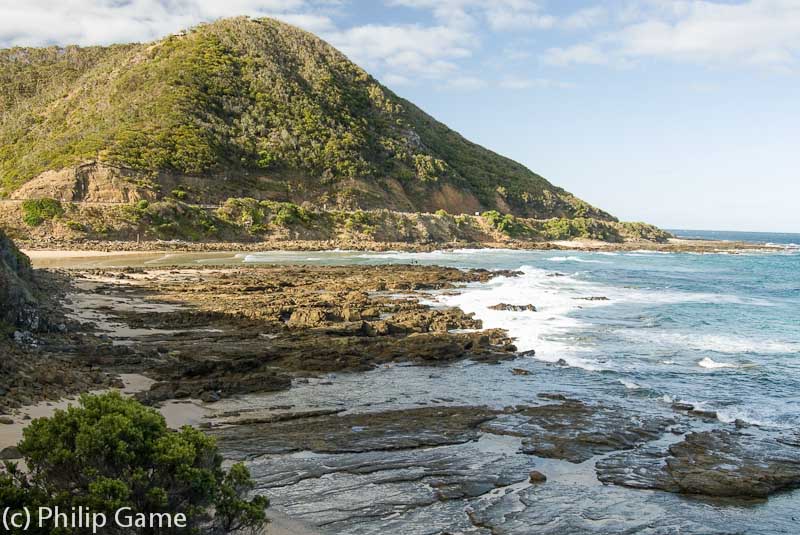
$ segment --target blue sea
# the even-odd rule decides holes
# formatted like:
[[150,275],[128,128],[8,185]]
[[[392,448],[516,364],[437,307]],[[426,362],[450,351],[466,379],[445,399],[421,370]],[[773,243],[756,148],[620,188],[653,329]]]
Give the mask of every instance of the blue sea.
[[694,239],[748,242],[765,245],[775,245],[793,247],[800,247],[800,234],[794,233],[777,233],[733,231],[697,230],[675,229],[667,230],[679,238]]

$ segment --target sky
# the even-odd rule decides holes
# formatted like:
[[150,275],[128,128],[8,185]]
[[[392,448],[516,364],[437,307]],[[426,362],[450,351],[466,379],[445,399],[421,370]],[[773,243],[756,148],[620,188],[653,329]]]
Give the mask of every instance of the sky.
[[625,220],[645,221],[667,228],[800,232],[800,0],[144,0],[0,0],[0,47],[78,44],[83,45],[152,40],[204,21],[233,15],[272,16],[308,30],[327,40],[401,96],[408,99],[471,140],[522,163],[559,186]]

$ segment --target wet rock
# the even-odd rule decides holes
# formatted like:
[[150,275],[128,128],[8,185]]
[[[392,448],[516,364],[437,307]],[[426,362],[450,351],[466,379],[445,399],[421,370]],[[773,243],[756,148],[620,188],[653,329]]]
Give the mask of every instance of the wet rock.
[[609,301],[609,298],[605,296],[589,296],[587,297],[580,297],[572,298],[576,300],[595,301]]
[[342,534],[369,534],[473,533],[483,535],[488,531],[477,531],[464,511],[467,504],[494,499],[497,490],[524,481],[533,464],[532,459],[509,451],[487,450],[474,441],[460,444],[429,448],[354,453],[287,456],[267,462],[253,461],[247,465],[259,485],[257,491],[269,494],[271,503],[294,517],[324,528],[326,532]]
[[566,401],[569,399],[564,394],[558,393],[550,393],[545,392],[537,394],[537,397],[544,399],[547,399],[559,401]]
[[[246,425],[237,425],[217,430],[213,433],[217,438],[223,451],[232,458],[240,459],[260,455],[306,450],[321,453],[336,453],[392,450],[446,445],[467,442],[478,438],[480,424],[494,417],[497,412],[481,407],[424,407],[413,409],[372,413],[314,416],[261,423],[251,422]],[[352,428],[360,428],[360,432],[353,432]]]
[[530,472],[529,477],[529,482],[533,484],[539,484],[543,483],[547,481],[547,477],[539,471],[534,470]]
[[597,474],[601,481],[635,488],[658,489],[672,492],[722,497],[764,497],[781,490],[800,487],[800,448],[767,434],[748,434],[723,430],[690,433],[683,441],[671,446],[666,450],[650,447],[613,455],[597,463]]
[[503,311],[529,311],[536,312],[537,308],[532,304],[520,305],[516,305],[505,303],[502,303],[494,305],[488,307],[489,309]]
[[708,513],[703,515],[691,514],[681,502],[665,505],[657,492],[634,498],[629,490],[612,486],[598,486],[591,489],[572,483],[563,483],[553,480],[544,485],[532,485],[517,492],[511,492],[492,500],[475,501],[467,512],[474,526],[492,534],[515,535],[571,535],[575,534],[598,535],[621,534],[654,535],[739,535],[750,531],[712,526]]
[[530,371],[525,369],[519,368],[512,368],[511,372],[513,375],[524,376],[530,375],[531,373]]
[[700,409],[693,409],[688,411],[690,415],[699,417],[704,419],[711,420],[716,420],[718,416],[716,411],[712,411]]
[[566,401],[560,404],[524,408],[513,414],[499,416],[483,425],[482,429],[487,432],[523,437],[521,452],[542,457],[562,459],[575,463],[581,463],[596,455],[624,449],[631,449],[640,444],[659,438],[675,421],[667,418],[646,416],[624,411],[618,407],[585,404],[579,401]]
[[0,424],[10,425],[14,423],[14,419],[8,416],[0,416]]
[[222,398],[219,393],[215,391],[207,391],[200,395],[200,399],[204,402],[209,403],[213,403],[218,401]]
[[676,403],[672,403],[671,407],[675,410],[680,411],[691,411],[695,409],[694,405],[688,403],[678,402],[674,402]]

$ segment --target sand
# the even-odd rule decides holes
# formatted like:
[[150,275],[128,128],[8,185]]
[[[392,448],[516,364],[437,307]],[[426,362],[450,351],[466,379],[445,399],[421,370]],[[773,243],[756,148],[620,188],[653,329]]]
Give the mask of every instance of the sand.
[[[22,438],[22,431],[32,419],[51,416],[58,409],[64,409],[71,405],[77,405],[78,395],[54,402],[50,401],[45,401],[32,405],[24,406],[17,410],[13,416],[14,424],[0,425],[0,450],[7,447],[16,445]],[[197,425],[206,414],[210,413],[199,401],[175,401],[164,404],[160,410],[170,427],[178,428],[184,425]],[[125,386],[121,390],[122,394],[130,395],[148,389],[154,381],[144,376],[137,374],[119,374]],[[96,391],[93,393],[100,393],[103,391]],[[25,419],[26,415],[31,419]]]

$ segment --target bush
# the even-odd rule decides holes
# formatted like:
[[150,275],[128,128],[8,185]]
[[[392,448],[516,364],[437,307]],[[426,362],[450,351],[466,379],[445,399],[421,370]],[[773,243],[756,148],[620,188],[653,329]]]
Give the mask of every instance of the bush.
[[22,219],[28,225],[33,227],[41,225],[44,222],[64,214],[64,210],[60,201],[50,198],[45,198],[41,199],[32,199],[23,201],[22,205],[23,215]]
[[84,224],[74,220],[70,220],[65,223],[66,227],[73,231],[78,232],[86,232],[87,228]]
[[512,236],[519,234],[522,229],[518,224],[515,217],[509,214],[503,215],[495,210],[483,212],[482,216],[493,228],[507,235]]
[[274,209],[271,205],[274,210],[274,215],[271,222],[279,226],[285,227],[300,223],[307,223],[310,221],[311,217],[309,212],[303,208],[293,203],[285,202],[281,203],[275,203]]
[[370,213],[360,210],[346,213],[344,226],[346,230],[361,232],[369,235],[374,234],[376,227],[373,223],[373,219]]
[[181,188],[171,190],[171,194],[175,199],[180,200],[182,201],[186,199],[188,195],[187,191]]
[[[187,425],[179,431],[168,430],[164,418],[159,413],[117,393],[83,395],[78,406],[56,411],[52,417],[34,420],[24,431],[19,447],[29,471],[26,475],[9,462],[0,476],[0,505],[17,509],[26,504],[34,513],[39,506],[59,506],[61,510],[82,506],[111,519],[120,507],[131,507],[131,514],[184,513],[187,519],[186,528],[162,529],[157,533],[227,533],[247,528],[257,528],[266,522],[264,511],[269,501],[259,495],[249,500],[244,496],[254,488],[248,472],[243,464],[234,464],[227,473],[222,468],[222,460],[212,438]],[[125,529],[124,533],[153,533],[152,528]]]

